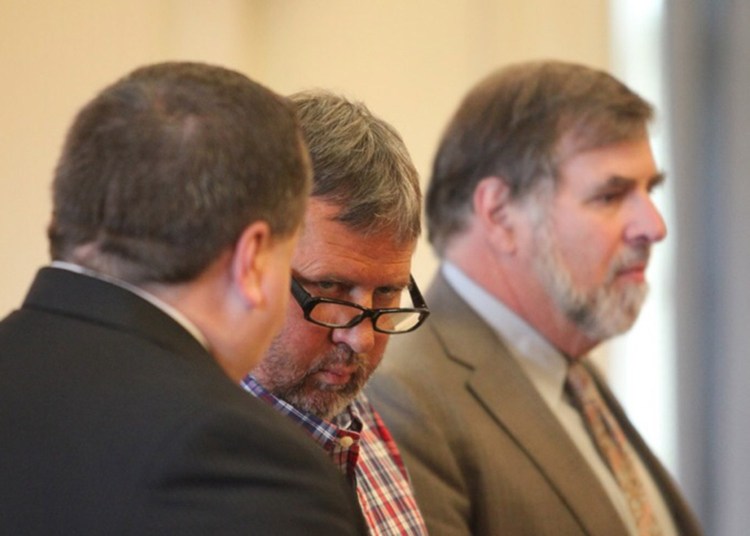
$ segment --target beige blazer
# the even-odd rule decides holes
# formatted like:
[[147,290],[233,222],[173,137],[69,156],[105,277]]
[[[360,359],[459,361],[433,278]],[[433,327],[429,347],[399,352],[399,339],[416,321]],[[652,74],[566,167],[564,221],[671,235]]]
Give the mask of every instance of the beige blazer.
[[[426,295],[432,314],[424,327],[410,334],[392,337],[385,357],[366,391],[395,437],[411,475],[422,511],[432,536],[472,535],[479,536],[515,535],[552,536],[578,535],[627,536],[626,528],[591,469],[502,342],[445,281],[439,274]],[[603,394],[662,491],[681,535],[699,535],[702,530],[668,474],[645,444],[607,388],[602,386]]]

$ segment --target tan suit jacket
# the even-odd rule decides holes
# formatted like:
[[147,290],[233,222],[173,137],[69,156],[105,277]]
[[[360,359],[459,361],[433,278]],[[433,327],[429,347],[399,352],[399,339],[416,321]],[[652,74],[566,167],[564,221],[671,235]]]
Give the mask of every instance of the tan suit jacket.
[[[392,338],[385,358],[368,386],[368,394],[393,433],[413,479],[418,501],[432,536],[472,535],[479,536],[512,535],[547,536],[583,535],[626,536],[626,528],[592,470],[503,343],[492,330],[450,287],[439,274],[426,296],[432,311],[426,325],[413,333]],[[608,389],[602,386],[603,394],[661,490],[682,535],[701,535],[699,525],[668,474],[644,443]]]

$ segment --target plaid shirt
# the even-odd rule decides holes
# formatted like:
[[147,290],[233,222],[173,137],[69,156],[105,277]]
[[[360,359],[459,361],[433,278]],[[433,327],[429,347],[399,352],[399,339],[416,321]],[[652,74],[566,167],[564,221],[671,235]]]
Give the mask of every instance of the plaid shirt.
[[298,424],[316,441],[320,444],[356,489],[360,506],[372,536],[415,535],[426,535],[427,531],[421,514],[417,506],[404,464],[390,433],[377,413],[363,394],[359,395],[348,407],[330,422],[300,411],[290,404],[276,397],[265,389],[250,375],[242,381],[242,386],[253,395],[263,400]]

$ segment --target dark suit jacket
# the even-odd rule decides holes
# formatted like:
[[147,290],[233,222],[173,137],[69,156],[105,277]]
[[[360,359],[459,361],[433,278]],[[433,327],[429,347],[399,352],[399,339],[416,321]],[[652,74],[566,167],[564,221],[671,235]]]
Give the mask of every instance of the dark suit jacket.
[[[413,333],[392,338],[386,356],[369,384],[368,395],[393,433],[413,479],[416,496],[432,536],[459,535],[492,536],[500,535],[557,536],[573,535],[626,536],[626,529],[599,482],[565,431],[494,331],[463,301],[439,274],[425,297],[432,311],[426,325]],[[698,535],[701,530],[667,473],[646,446],[608,390],[603,394],[620,420],[629,439],[643,459],[666,499],[681,535]]]
[[198,534],[229,535],[365,534],[356,500],[349,488],[317,446],[283,418],[231,382],[207,351],[180,325],[153,305],[123,288],[89,277],[55,268],[41,269],[21,309],[0,322],[0,535]]

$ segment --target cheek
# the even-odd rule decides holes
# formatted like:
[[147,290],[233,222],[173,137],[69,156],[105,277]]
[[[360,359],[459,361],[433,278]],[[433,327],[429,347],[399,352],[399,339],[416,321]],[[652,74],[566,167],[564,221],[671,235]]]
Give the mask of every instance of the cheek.
[[289,303],[287,299],[283,297],[279,296],[278,301],[273,312],[275,319],[275,324],[274,328],[273,333],[277,333],[280,332],[285,324],[286,319],[288,316],[288,309]]
[[376,333],[374,348],[368,354],[368,368],[370,372],[374,371],[381,362],[390,336],[388,334]]
[[580,254],[574,259],[574,263],[571,267],[575,276],[582,285],[587,285],[593,288],[598,288],[608,285],[612,279],[613,270],[615,266],[620,249],[602,241],[598,243],[592,240],[589,247],[581,250]]
[[316,356],[323,355],[330,347],[330,330],[315,325],[305,320],[299,308],[296,303],[290,303],[285,319],[278,338],[288,355],[294,358],[298,363],[303,364],[314,361]]
[[570,272],[573,278],[581,284],[599,284],[606,278],[613,260],[617,252],[618,240],[607,232],[607,227],[603,222],[586,220],[580,221],[570,218],[566,222],[558,227],[558,231],[553,239],[560,258]]

